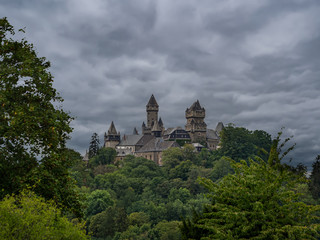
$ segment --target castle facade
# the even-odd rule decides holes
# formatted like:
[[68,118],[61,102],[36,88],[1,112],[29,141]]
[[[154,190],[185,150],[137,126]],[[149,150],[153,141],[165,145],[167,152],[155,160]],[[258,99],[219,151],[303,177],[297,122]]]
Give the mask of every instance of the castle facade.
[[117,159],[119,160],[129,154],[150,159],[156,162],[157,164],[162,165],[162,152],[171,147],[179,147],[186,143],[193,144],[198,151],[205,147],[211,150],[216,150],[218,146],[220,138],[219,136],[221,131],[224,127],[222,122],[218,122],[216,129],[208,129],[204,120],[205,118],[205,109],[200,104],[198,100],[185,110],[186,123],[185,128],[177,127],[165,129],[162,119],[158,117],[159,106],[153,94],[152,94],[146,106],[147,121],[142,123],[141,131],[143,133],[140,135],[135,127],[131,135],[123,135],[121,139],[120,133],[116,129],[114,123],[112,121],[108,131],[104,136],[104,146],[116,149],[117,153]]

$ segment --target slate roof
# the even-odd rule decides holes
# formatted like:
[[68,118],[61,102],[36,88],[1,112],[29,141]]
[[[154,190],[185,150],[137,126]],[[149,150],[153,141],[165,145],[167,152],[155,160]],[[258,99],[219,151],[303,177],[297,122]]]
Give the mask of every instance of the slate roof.
[[167,128],[169,129],[165,130],[164,135],[169,135],[175,131],[178,130],[186,130],[179,126],[174,128]]
[[148,143],[151,139],[156,138],[152,135],[124,135],[124,136],[121,141],[118,145],[119,146],[142,146]]
[[207,129],[206,131],[206,135],[207,139],[214,139],[219,140],[219,138],[215,130],[211,129]]
[[112,122],[108,131],[108,135],[117,135],[117,132],[114,124],[113,121]]
[[131,150],[132,149],[118,149],[116,150],[117,152],[117,156],[119,157],[123,157],[127,155],[133,154]]
[[167,149],[171,147],[181,147],[174,141],[164,141],[163,139],[159,138],[155,138],[151,140],[144,146],[138,151],[137,151],[138,153],[147,152],[160,152]]
[[219,122],[216,127],[216,129],[215,129],[218,135],[219,135],[222,130],[224,129],[224,126],[222,122]]
[[156,100],[153,94],[152,94],[147,105],[147,106],[152,105],[153,106],[157,106],[158,107],[157,101]]
[[142,139],[141,137],[140,139],[137,143],[136,145],[141,146],[142,146],[146,145],[149,141],[155,138],[153,135],[143,135]]
[[144,136],[140,135],[124,135],[121,141],[118,145],[119,146],[132,146],[137,145],[137,142]]

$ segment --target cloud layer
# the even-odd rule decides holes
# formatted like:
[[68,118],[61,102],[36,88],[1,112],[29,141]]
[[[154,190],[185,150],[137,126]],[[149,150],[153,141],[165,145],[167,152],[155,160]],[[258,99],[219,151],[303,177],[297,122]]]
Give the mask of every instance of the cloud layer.
[[8,19],[17,29],[26,27],[26,39],[34,44],[40,56],[45,56],[52,64],[51,72],[55,77],[55,86],[65,100],[63,107],[77,118],[73,123],[74,131],[69,146],[83,153],[88,146],[92,133],[97,132],[101,139],[113,119],[120,133],[131,133],[134,127],[140,127],[145,118],[145,106],[151,94],[154,94],[160,106],[160,114],[166,127],[185,126],[184,112],[197,98],[206,109],[206,121],[209,127],[214,128],[217,122],[231,123],[251,129],[262,129],[275,136],[282,126],[286,127],[285,136],[294,135],[293,141],[297,143],[293,158],[294,163],[302,162],[309,166],[320,152],[320,130],[319,126],[320,112],[320,50],[320,2],[316,0],[245,0],[241,1],[231,0],[220,1],[216,0],[179,0],[175,1],[163,0],[107,0],[64,0],[46,1],[34,0],[28,1],[16,0],[8,1],[0,0],[0,14]]

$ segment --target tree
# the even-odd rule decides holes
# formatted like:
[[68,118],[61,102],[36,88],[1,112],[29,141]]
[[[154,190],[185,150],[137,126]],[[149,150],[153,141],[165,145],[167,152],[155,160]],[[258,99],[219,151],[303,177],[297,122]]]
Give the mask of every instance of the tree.
[[24,191],[19,196],[6,196],[0,203],[0,239],[13,239],[17,240],[32,239],[36,240],[39,239],[66,239],[75,240],[90,239],[85,235],[84,223],[70,223],[66,217],[62,216],[61,211],[51,202],[47,202],[42,198],[37,196],[31,192]]
[[231,159],[226,157],[222,157],[222,158],[214,162],[210,178],[214,181],[216,181],[229,174],[234,172],[231,166],[230,161]]
[[90,221],[89,230],[93,235],[94,237],[101,238],[113,237],[116,232],[121,232],[126,231],[126,230],[128,226],[128,221],[126,213],[124,209],[123,208],[113,207],[109,207],[109,208],[102,212],[92,217]]
[[72,211],[81,217],[81,208],[78,194],[75,190],[74,183],[67,172],[72,163],[68,159],[65,145],[71,131],[70,122],[72,118],[60,108],[55,107],[63,101],[52,86],[53,78],[49,71],[50,63],[44,58],[38,58],[33,46],[24,39],[20,40],[12,39],[15,34],[14,29],[5,18],[1,18],[0,23],[0,101],[1,105],[0,120],[0,199],[7,194],[16,193],[27,186],[32,186],[34,191],[47,199],[54,199],[59,206]]
[[236,127],[230,124],[222,130],[221,135],[220,144],[221,148],[217,151],[220,153],[220,157],[222,156],[226,156],[237,161],[243,159],[245,160],[249,158],[257,155],[266,161],[268,156],[272,142],[271,135],[261,130],[257,130],[253,132],[245,128],[241,127]]
[[299,194],[295,193],[294,189],[299,183],[304,182],[304,179],[283,168],[279,168],[275,165],[266,163],[261,160],[258,162],[250,161],[250,167],[244,160],[239,163],[232,162],[235,174],[226,176],[218,183],[213,183],[211,180],[202,178],[200,182],[211,192],[208,195],[212,203],[206,206],[202,214],[195,214],[192,221],[188,220],[184,221],[182,229],[183,239],[317,239],[320,224],[316,224],[315,220],[320,218],[315,215],[320,207],[309,205],[299,201]]
[[92,135],[89,147],[89,159],[97,155],[99,150],[99,143],[100,145],[99,137],[97,133],[93,133],[93,135]]
[[111,148],[104,148],[104,147],[100,149],[99,150],[93,157],[91,157],[89,161],[90,165],[90,166],[95,167],[101,165],[113,164],[115,160],[117,154],[115,149]]
[[312,170],[310,178],[309,188],[311,192],[314,199],[318,200],[320,197],[320,155],[318,155],[315,162],[312,165]]
[[96,190],[92,192],[91,193],[87,199],[87,203],[86,216],[89,217],[95,215],[105,210],[109,207],[115,204],[110,194],[107,190]]

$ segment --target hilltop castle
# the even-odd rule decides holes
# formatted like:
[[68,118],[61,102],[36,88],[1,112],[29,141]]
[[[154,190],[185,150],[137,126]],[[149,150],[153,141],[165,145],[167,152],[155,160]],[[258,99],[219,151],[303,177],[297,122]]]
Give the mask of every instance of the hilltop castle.
[[130,154],[147,158],[152,160],[161,166],[162,151],[171,147],[179,147],[184,144],[187,143],[193,144],[199,152],[204,146],[212,150],[217,149],[219,142],[219,135],[224,126],[222,122],[219,122],[215,130],[206,128],[208,127],[204,120],[205,116],[205,109],[200,104],[198,100],[185,110],[185,115],[187,122],[184,129],[180,127],[170,128],[165,129],[164,124],[161,118],[158,118],[159,106],[153,94],[149,100],[148,104],[146,105],[147,121],[142,123],[142,134],[140,135],[135,127],[131,135],[125,135],[121,138],[120,134],[116,129],[114,123],[112,121],[108,131],[104,136],[104,146],[116,149],[117,153],[117,159],[121,159],[125,156]]

